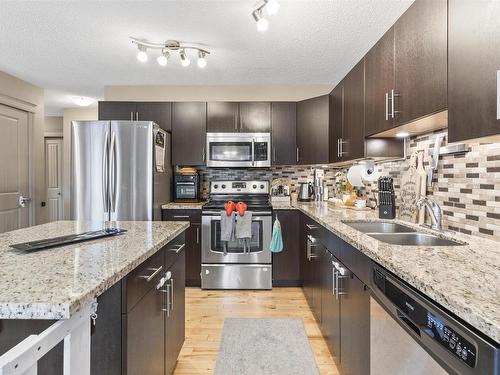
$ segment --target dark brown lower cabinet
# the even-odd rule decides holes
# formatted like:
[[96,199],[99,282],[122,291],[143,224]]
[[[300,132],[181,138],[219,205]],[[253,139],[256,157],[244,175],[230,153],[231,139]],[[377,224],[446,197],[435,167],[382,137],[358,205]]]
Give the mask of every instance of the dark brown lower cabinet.
[[153,287],[134,307],[131,311],[126,314],[126,375],[132,375],[138,374],[165,375],[164,360],[164,339],[165,313],[161,310],[164,308],[163,295],[160,291]]
[[190,221],[190,226],[186,231],[185,246],[186,244],[186,286],[191,287],[201,287],[201,220],[201,211],[194,209],[181,210],[174,209],[162,210],[162,220],[167,221]]
[[165,298],[170,298],[170,301],[166,303],[167,309],[165,321],[166,321],[164,338],[165,340],[165,374],[171,374],[176,366],[177,358],[184,342],[185,338],[185,251],[181,251],[175,263],[167,270],[167,276],[170,271],[170,278],[167,282],[168,288],[170,288],[170,292],[165,294]]
[[280,221],[283,239],[283,251],[279,253],[273,253],[273,286],[280,287],[297,286],[301,286],[301,271],[300,267],[301,251],[299,240],[299,213],[295,210],[279,210],[275,211],[274,218],[278,215],[278,220]]

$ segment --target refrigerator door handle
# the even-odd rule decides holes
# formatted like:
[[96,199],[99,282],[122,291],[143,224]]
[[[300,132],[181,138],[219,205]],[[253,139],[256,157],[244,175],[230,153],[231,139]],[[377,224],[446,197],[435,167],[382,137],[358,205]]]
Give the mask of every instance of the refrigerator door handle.
[[113,132],[111,137],[110,156],[110,161],[111,175],[110,182],[111,188],[109,194],[111,204],[110,211],[115,213],[116,207],[116,176],[117,172],[116,163],[116,133]]
[[109,132],[106,132],[103,151],[102,172],[102,182],[103,204],[104,212],[109,212],[109,198],[108,200],[109,194]]

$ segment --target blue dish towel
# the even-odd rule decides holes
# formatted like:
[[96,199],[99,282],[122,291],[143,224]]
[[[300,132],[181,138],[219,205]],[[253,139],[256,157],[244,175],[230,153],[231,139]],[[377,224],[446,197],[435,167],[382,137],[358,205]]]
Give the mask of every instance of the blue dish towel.
[[283,249],[283,240],[282,236],[281,225],[278,219],[276,218],[274,222],[273,227],[272,237],[270,245],[270,251],[273,252],[277,253],[282,251]]

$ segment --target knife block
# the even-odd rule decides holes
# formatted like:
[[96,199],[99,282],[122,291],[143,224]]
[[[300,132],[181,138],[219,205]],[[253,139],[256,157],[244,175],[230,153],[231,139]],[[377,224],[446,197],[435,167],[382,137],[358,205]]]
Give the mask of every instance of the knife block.
[[379,202],[379,219],[394,219],[396,214],[395,194],[394,189],[393,183],[393,179],[389,177],[382,177],[378,179]]

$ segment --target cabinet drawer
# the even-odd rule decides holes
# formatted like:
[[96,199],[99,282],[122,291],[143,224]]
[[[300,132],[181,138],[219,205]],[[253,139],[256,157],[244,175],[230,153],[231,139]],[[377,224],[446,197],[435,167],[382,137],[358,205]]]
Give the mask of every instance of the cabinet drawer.
[[162,217],[163,221],[189,221],[192,223],[197,223],[201,224],[201,210],[195,210],[189,209],[185,210],[169,209],[162,209]]
[[126,309],[128,313],[135,305],[148,291],[154,287],[159,280],[164,274],[166,270],[164,263],[164,249],[161,249],[126,276]]
[[164,247],[165,257],[164,267],[165,271],[163,274],[168,270],[177,259],[181,253],[186,251],[185,246],[185,233],[182,233]]

